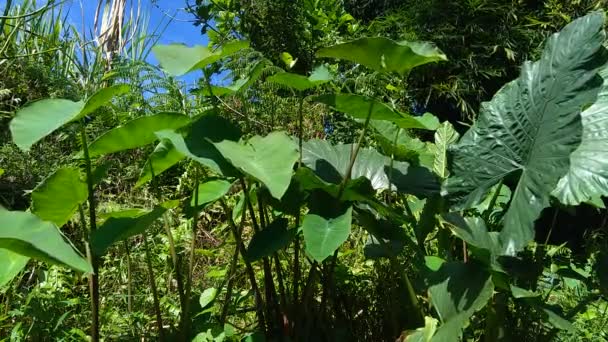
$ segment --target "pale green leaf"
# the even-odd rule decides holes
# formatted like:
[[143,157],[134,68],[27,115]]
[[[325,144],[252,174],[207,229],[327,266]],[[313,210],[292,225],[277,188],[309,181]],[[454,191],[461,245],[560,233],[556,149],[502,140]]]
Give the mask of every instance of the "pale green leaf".
[[336,45],[319,50],[316,54],[317,57],[332,57],[346,60],[363,65],[377,71],[384,72],[396,72],[402,75],[407,74],[412,68],[432,62],[443,61],[447,60],[446,55],[433,44],[426,42],[410,42],[406,41],[398,42],[393,41],[387,38],[379,37],[373,37],[369,38],[362,38],[349,42]]
[[11,211],[0,209],[0,247],[30,258],[54,264],[63,265],[80,272],[89,273],[93,271],[91,266],[86,259],[81,256],[70,244],[66,242],[56,226],[49,222],[44,221],[29,212]]
[[11,282],[13,278],[19,274],[25,267],[29,261],[29,257],[21,255],[10,250],[2,248],[0,248],[0,265],[3,265],[0,268],[0,289]]
[[296,143],[288,136],[283,132],[273,132],[265,137],[255,136],[245,143],[237,143],[232,141],[226,140],[214,144],[221,154],[236,167],[263,183],[268,189],[274,198],[280,199],[287,189],[290,183],[293,171],[293,166],[298,159],[298,148]]
[[153,176],[157,176],[178,163],[186,157],[175,149],[170,140],[162,139],[148,158],[142,169],[138,180],[135,185],[136,188],[151,180]]
[[88,191],[86,183],[82,179],[82,175],[79,169],[74,167],[65,167],[57,170],[34,189],[32,193],[32,212],[45,221],[50,221],[60,227],[69,221],[78,208],[88,197]]
[[306,250],[314,260],[321,262],[334,253],[342,244],[347,239],[350,234],[352,219],[352,208],[349,207],[343,214],[333,218],[326,218],[313,214],[309,214],[304,217],[302,225],[302,229],[306,246]]
[[[209,181],[199,184],[198,189],[198,195],[196,198],[194,193],[192,196],[190,205],[193,207],[196,206],[200,206],[212,203],[226,195],[230,189],[233,183],[223,180],[219,179]],[[195,198],[198,201],[195,204]]]
[[157,140],[155,132],[165,130],[174,130],[186,126],[189,122],[189,118],[184,115],[176,113],[162,113],[153,115],[140,117],[108,131],[92,142],[89,146],[89,153],[90,157],[94,157],[98,156],[135,148],[150,144]]
[[435,151],[434,166],[433,168],[434,172],[442,178],[445,179],[449,174],[447,159],[447,153],[448,147],[457,142],[459,137],[459,135],[454,129],[452,125],[447,121],[439,127],[435,133],[434,140],[435,138]]

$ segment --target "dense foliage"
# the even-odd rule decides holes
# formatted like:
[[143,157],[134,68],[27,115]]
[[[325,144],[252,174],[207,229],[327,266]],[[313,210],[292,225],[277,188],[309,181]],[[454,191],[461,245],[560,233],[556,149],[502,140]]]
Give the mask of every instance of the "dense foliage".
[[[78,58],[62,60],[73,37],[58,31],[41,54],[38,48],[40,34],[49,35],[48,26],[22,19],[20,6],[0,17],[0,34],[11,38],[20,29],[33,36],[8,42],[3,53],[3,119],[0,159],[0,339],[4,340],[321,341],[600,341],[608,338],[607,215],[603,199],[608,193],[608,55],[604,14],[596,1],[559,2],[437,1],[419,2],[369,1],[199,1],[192,9],[210,40],[210,46],[145,44],[161,65],[146,64],[145,53],[118,53],[108,64],[103,50],[90,49]],[[203,77],[190,88],[177,81],[176,77],[202,70]],[[60,18],[51,3],[37,17],[42,24]],[[47,71],[41,80],[17,72],[22,65]],[[446,98],[462,115],[448,115],[440,109]],[[455,79],[471,88],[441,84]],[[461,124],[472,112],[477,120]],[[30,93],[22,89],[43,82]]]

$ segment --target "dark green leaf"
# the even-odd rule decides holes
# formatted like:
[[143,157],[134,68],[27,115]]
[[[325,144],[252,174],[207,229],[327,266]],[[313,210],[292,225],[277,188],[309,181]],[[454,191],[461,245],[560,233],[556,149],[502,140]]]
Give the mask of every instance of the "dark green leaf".
[[74,167],[65,167],[59,169],[35,188],[32,193],[32,212],[45,221],[50,221],[60,227],[69,221],[78,208],[78,206],[86,200],[88,196],[87,184],[81,178],[81,173],[79,169]]
[[128,239],[130,237],[143,233],[149,227],[159,218],[163,215],[166,209],[162,207],[157,207],[151,211],[130,211],[117,214],[108,218],[91,236],[91,249],[93,253],[99,256],[103,255],[110,246],[116,242]]
[[442,323],[432,341],[448,342],[453,341],[459,341],[466,323],[473,314],[483,308],[493,295],[494,288],[490,274],[474,262],[463,263],[459,262],[446,262],[441,265],[440,269],[431,276],[429,291],[432,303],[441,319]]
[[396,72],[403,75],[409,72],[412,68],[432,62],[448,60],[445,54],[434,45],[426,42],[406,42],[408,41],[397,42],[381,37],[374,37],[370,38],[362,38],[349,42],[321,49],[316,53],[317,57],[330,57],[342,59],[364,65],[374,70],[384,72]]
[[55,225],[49,222],[43,221],[36,216],[27,212],[9,211],[0,208],[0,248],[7,249],[18,254],[49,263],[63,265],[75,270],[87,273],[92,273],[92,268],[86,259],[79,255],[71,245],[65,241],[61,234]]
[[295,237],[297,233],[297,229],[287,229],[288,225],[288,220],[284,218],[278,218],[272,222],[269,226],[254,234],[252,239],[247,248],[246,259],[251,262],[256,261],[269,256],[288,246]]
[[184,115],[176,113],[161,113],[150,116],[146,116],[135,119],[108,131],[99,137],[89,145],[89,156],[94,157],[144,146],[152,143],[157,140],[155,132],[165,130],[174,130],[187,125],[190,121],[188,117]]
[[583,109],[594,102],[602,82],[597,72],[607,59],[606,51],[602,46],[605,36],[603,29],[604,14],[597,12],[574,21],[549,39],[539,62],[523,64],[521,76],[501,89],[490,102],[483,105],[477,122],[466,134],[452,151],[451,169],[454,176],[448,180],[447,189],[451,194],[461,198],[460,208],[471,207],[478,203],[493,185],[506,177],[518,179],[510,206],[505,215],[501,239],[505,254],[512,255],[526,246],[535,237],[533,224],[543,209],[549,205],[549,197],[559,181],[569,170],[571,154],[581,142],[582,127],[580,114]]
[[167,139],[163,139],[149,156],[140,173],[139,179],[135,185],[136,188],[151,180],[153,176],[157,176],[178,163],[185,158],[173,145],[171,141]]

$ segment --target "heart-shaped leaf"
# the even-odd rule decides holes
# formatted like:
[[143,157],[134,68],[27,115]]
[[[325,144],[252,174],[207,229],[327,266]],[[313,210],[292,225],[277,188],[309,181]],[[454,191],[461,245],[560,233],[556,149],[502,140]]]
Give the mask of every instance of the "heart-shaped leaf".
[[296,229],[287,230],[288,220],[284,218],[278,218],[265,228],[259,232],[255,233],[248,246],[246,255],[246,259],[252,262],[270,256],[289,245],[296,235],[297,231]]
[[46,179],[32,191],[32,212],[45,221],[50,221],[60,227],[69,221],[78,208],[78,206],[86,200],[88,195],[88,191],[86,183],[82,180],[82,176],[79,168],[69,167],[65,167],[59,169]]
[[79,255],[71,245],[65,241],[58,229],[54,224],[42,220],[29,212],[9,211],[0,208],[0,248],[6,249],[24,256],[53,264],[63,265],[80,272],[88,273],[92,273],[92,268],[86,259]]
[[167,139],[163,139],[155,148],[142,168],[139,178],[134,188],[136,188],[144,184],[160,174],[178,163],[186,157],[175,149],[171,141]]
[[304,91],[328,82],[332,79],[328,69],[324,66],[320,66],[315,69],[309,77],[297,74],[285,72],[278,73],[265,79],[268,82],[277,83],[290,88],[300,91]]
[[226,195],[230,189],[233,183],[223,180],[219,179],[209,181],[199,184],[198,189],[198,195],[193,194],[191,200],[190,207],[203,206],[212,203]]
[[398,42],[393,41],[387,38],[379,37],[371,37],[369,38],[362,38],[349,42],[336,45],[319,50],[316,54],[317,57],[330,57],[342,59],[364,65],[371,69],[382,72],[396,72],[403,76],[415,67],[433,62],[448,60],[445,54],[434,45],[427,42],[410,42],[406,41]]
[[570,165],[570,155],[580,145],[582,132],[581,111],[595,101],[603,80],[596,73],[606,62],[608,55],[602,45],[605,39],[603,13],[596,12],[574,21],[549,39],[540,60],[534,63],[524,63],[520,77],[502,88],[489,103],[483,105],[478,120],[451,152],[451,167],[454,177],[448,179],[446,189],[452,194],[461,199],[460,208],[468,208],[479,202],[491,187],[506,177],[514,178],[517,182],[511,204],[504,217],[504,227],[500,235],[505,254],[512,255],[526,246],[534,237],[534,222],[544,208],[548,206],[550,194],[555,188],[559,180],[568,172]]
[[314,260],[321,262],[334,253],[342,244],[347,239],[350,234],[352,219],[352,208],[350,207],[343,213],[336,217],[330,218],[326,218],[313,214],[306,215],[303,220],[302,227],[304,238],[306,245],[306,250]]
[[250,139],[247,143],[238,143],[227,140],[214,144],[221,154],[236,167],[263,183],[268,189],[274,198],[280,199],[287,189],[290,183],[293,170],[293,166],[299,157],[297,144],[288,136],[283,132],[273,132],[265,137],[255,136]]

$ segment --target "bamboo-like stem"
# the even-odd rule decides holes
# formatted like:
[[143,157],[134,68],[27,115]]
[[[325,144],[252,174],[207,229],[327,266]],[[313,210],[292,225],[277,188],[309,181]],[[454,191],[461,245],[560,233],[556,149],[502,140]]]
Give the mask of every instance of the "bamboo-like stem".
[[147,234],[146,233],[142,234],[144,244],[145,254],[147,267],[149,276],[149,281],[152,292],[154,309],[156,318],[157,328],[159,332],[159,340],[164,341],[165,339],[163,326],[162,313],[161,313],[159,297],[155,279],[155,276],[152,264]]

